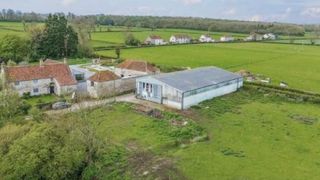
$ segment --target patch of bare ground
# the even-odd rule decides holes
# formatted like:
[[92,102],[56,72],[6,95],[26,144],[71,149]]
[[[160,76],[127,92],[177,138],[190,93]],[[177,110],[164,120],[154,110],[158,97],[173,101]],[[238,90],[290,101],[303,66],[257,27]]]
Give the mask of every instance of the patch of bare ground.
[[132,175],[134,179],[145,179],[166,180],[176,179],[178,180],[187,179],[179,169],[175,166],[175,163],[173,159],[158,156],[149,151],[136,151],[132,153],[132,154],[129,158],[129,165],[131,170],[132,168]]

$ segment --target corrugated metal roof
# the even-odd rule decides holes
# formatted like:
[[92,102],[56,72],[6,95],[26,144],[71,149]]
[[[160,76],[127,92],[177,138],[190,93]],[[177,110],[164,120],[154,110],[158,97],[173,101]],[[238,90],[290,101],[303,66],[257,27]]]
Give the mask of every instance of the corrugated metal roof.
[[224,82],[236,79],[241,78],[241,76],[222,69],[215,67],[206,67],[204,68],[198,68],[190,70],[176,72],[164,74],[163,74],[152,76],[156,79],[162,82],[183,92],[187,92],[188,91],[197,89],[212,85],[215,85]]

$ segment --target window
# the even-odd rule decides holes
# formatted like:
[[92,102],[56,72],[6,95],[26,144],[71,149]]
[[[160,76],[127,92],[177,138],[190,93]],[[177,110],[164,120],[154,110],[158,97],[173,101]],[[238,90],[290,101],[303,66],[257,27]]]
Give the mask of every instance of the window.
[[39,93],[39,89],[38,88],[34,88],[33,91],[33,93]]
[[20,84],[19,80],[18,82],[17,80],[15,83],[15,86],[19,86]]
[[38,80],[36,79],[32,81],[34,82],[32,83],[37,84],[38,82]]
[[78,81],[83,81],[85,79],[84,74],[75,74],[75,79]]
[[94,83],[95,82],[91,81],[91,86],[94,87]]

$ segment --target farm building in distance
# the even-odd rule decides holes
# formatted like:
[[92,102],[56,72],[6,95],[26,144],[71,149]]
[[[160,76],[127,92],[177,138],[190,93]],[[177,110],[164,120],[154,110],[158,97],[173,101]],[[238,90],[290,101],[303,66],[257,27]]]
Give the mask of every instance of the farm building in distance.
[[69,94],[75,92],[77,88],[77,82],[74,78],[69,67],[66,63],[62,63],[57,61],[47,60],[44,62],[41,60],[39,65],[27,66],[4,67],[2,64],[1,73],[9,87],[18,92],[20,96],[27,94],[31,96],[35,96],[47,94],[55,94],[59,95]]
[[222,36],[220,39],[221,42],[230,42],[236,40],[231,36]]
[[178,35],[174,35],[170,37],[170,43],[177,44],[182,44],[191,43],[192,38],[189,36],[184,34],[180,34]]
[[159,36],[155,35],[153,35],[149,36],[145,41],[145,44],[154,45],[164,45],[165,43],[163,39]]
[[136,85],[136,94],[137,98],[139,98],[166,105],[173,108],[182,109],[186,109],[203,101],[234,92],[243,86],[243,78],[239,75],[229,72],[219,68],[213,67],[206,67],[204,68],[199,68],[191,70],[156,75],[137,78]]
[[199,39],[200,42],[214,42],[214,40],[210,35],[206,34],[205,35],[201,35]]

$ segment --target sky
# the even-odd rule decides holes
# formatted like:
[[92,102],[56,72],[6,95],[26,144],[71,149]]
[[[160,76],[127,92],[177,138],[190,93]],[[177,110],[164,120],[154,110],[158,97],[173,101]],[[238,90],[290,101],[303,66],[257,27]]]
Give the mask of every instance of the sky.
[[170,16],[203,17],[221,19],[230,19],[256,21],[279,22],[284,22],[304,24],[308,24],[313,23],[320,24],[320,0],[0,0],[0,9],[9,9],[19,10],[25,12],[29,12],[33,11],[38,13],[71,12],[79,15],[98,14],[129,15],[141,15],[164,16]]

